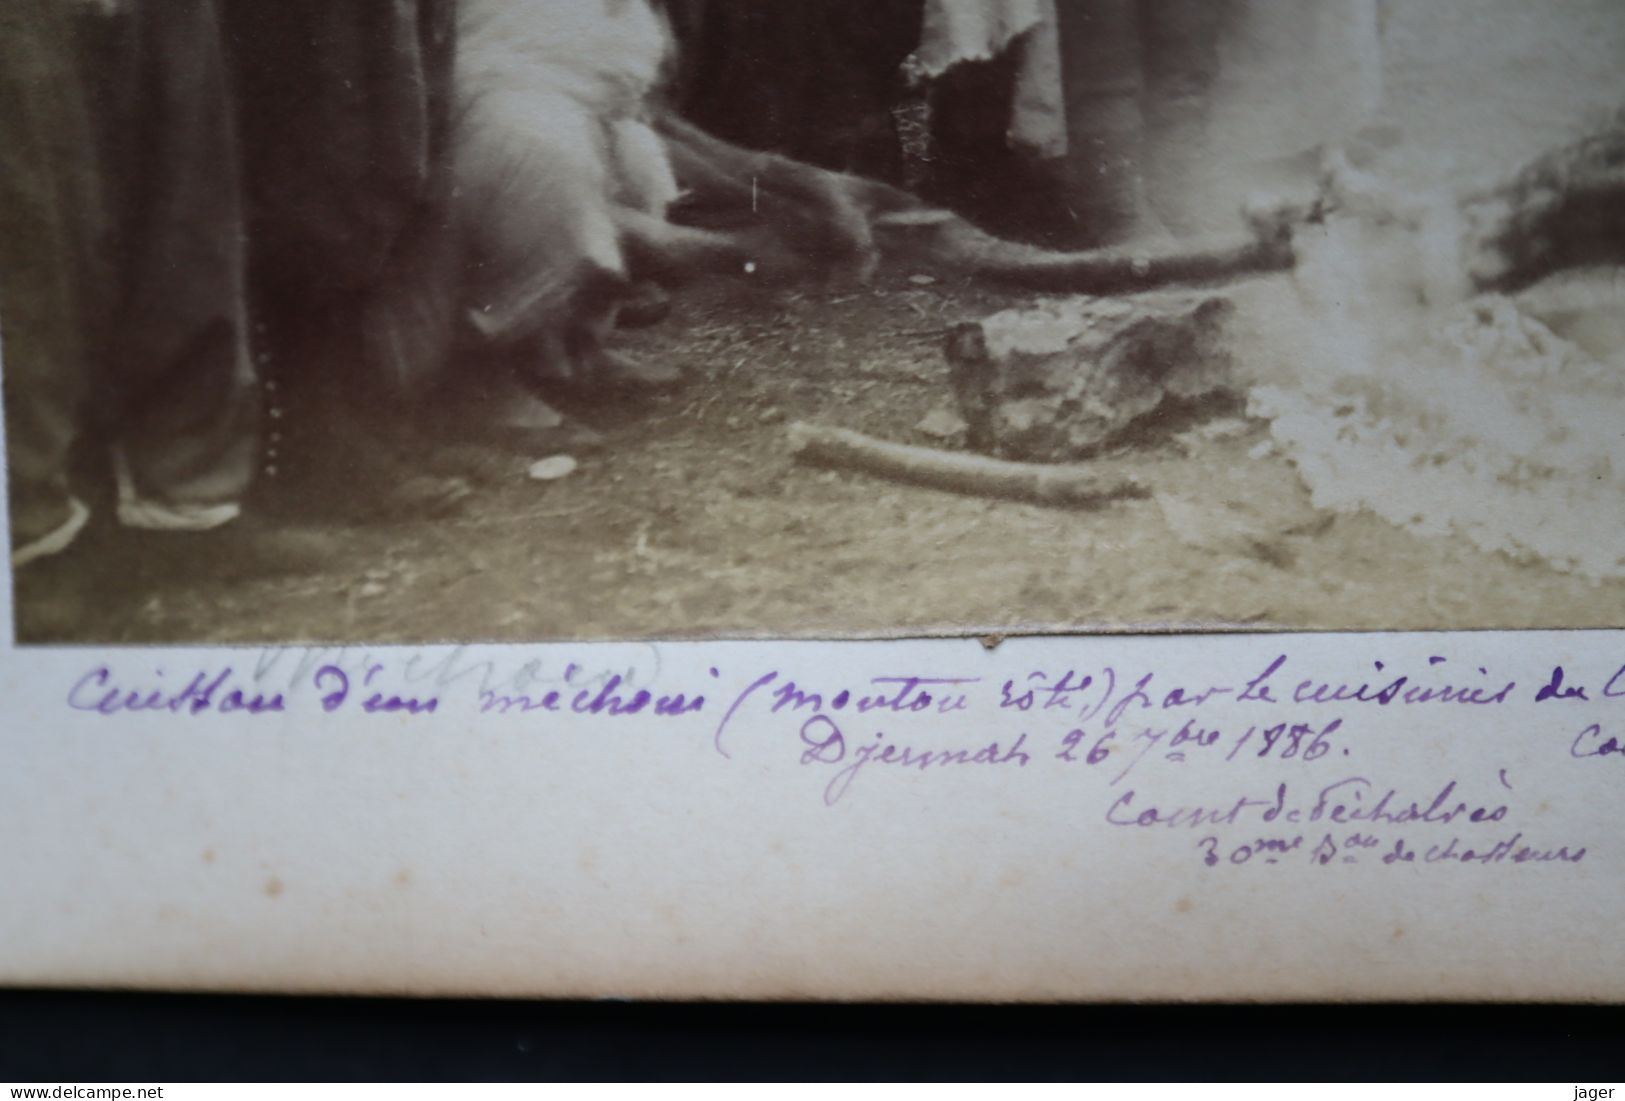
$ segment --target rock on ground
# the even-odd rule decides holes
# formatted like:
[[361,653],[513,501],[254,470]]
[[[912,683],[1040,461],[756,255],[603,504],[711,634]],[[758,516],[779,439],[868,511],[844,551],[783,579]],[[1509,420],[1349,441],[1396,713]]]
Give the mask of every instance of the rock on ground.
[[1209,294],[1161,294],[1122,299],[1074,297],[1044,301],[1032,308],[1009,309],[953,329],[946,348],[951,380],[973,449],[1006,458],[1056,462],[1085,458],[1170,401],[1190,401],[1232,390],[1232,362],[1224,331],[1234,309],[1228,298]]

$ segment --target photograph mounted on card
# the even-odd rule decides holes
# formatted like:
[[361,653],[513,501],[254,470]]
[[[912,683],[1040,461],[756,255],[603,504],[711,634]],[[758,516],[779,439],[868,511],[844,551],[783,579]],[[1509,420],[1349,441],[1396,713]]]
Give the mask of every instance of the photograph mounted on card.
[[0,677],[12,715],[0,785],[0,849],[0,985],[492,996],[989,1001],[1116,1000],[1625,1000],[1625,958],[1616,950],[1625,874],[1615,795],[1625,763],[1625,637],[1619,632],[1320,634],[1010,639],[992,650],[975,639],[506,645],[484,647],[95,650],[44,646],[10,652]]
[[0,984],[515,996],[1023,1000],[1625,999],[1625,861],[1613,808],[1625,751],[1625,11],[1616,0],[1427,0],[353,0],[5,0],[0,5],[0,342],[14,647],[0,648],[0,836]]
[[172,4],[20,1],[0,23],[0,300],[16,638],[22,643],[391,643],[1212,630],[1616,627],[1625,622],[1625,283],[1625,10],[1607,0],[1560,0],[1535,21],[1509,0],[1392,4],[1376,0],[905,0],[761,6],[736,0],[431,0],[323,8],[217,0]]

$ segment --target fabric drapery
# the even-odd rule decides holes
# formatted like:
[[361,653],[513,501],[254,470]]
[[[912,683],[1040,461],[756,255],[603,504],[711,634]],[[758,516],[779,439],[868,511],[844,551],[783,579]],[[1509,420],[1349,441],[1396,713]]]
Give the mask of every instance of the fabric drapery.
[[259,401],[249,346],[239,134],[216,0],[168,0],[163,4],[135,4],[103,24],[97,49],[96,115],[103,125],[106,187],[112,224],[107,279],[97,290],[108,304],[103,346],[96,348],[99,434],[115,441],[128,474],[125,493],[168,505],[207,510],[237,502],[252,480],[257,458]]
[[[222,0],[242,142],[252,287],[256,312],[272,332],[304,332],[292,354],[285,340],[271,353],[277,361],[316,359],[327,365],[313,368],[359,375],[393,393],[426,386],[437,377],[451,346],[456,295],[456,230],[450,208],[457,4],[452,0],[357,0],[339,5],[318,0]],[[347,338],[323,345],[321,326],[359,325],[362,363],[354,363]]]
[[992,60],[1012,50],[1019,51],[1014,78],[1015,85],[1007,136],[1012,144],[1043,158],[1064,157],[1068,143],[1056,0],[925,0],[919,44],[913,63],[922,77],[936,80],[961,63]]
[[466,294],[475,328],[486,336],[501,341],[524,339],[562,318],[585,282],[596,276],[622,279],[626,274],[614,209],[621,205],[660,216],[678,195],[663,145],[646,124],[642,114],[668,63],[671,45],[664,26],[645,0],[589,0],[565,9],[551,0],[464,0],[456,162],[460,214],[467,231]]
[[89,389],[90,291],[95,284],[94,261],[100,226],[91,130],[74,27],[68,7],[53,0],[11,0],[0,7],[0,358],[3,362],[11,546],[31,555],[71,538],[84,513],[71,497],[67,481],[67,457],[78,430],[81,404]]

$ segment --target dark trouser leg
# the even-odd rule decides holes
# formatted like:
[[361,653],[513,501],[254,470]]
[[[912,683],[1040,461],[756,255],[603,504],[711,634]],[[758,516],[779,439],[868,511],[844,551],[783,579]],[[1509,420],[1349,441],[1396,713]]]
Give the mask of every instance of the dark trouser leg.
[[1068,197],[1081,231],[1071,243],[1078,246],[1114,244],[1145,230],[1146,214],[1143,192],[1141,95],[1144,85],[1140,12],[1141,0],[1065,0],[1057,6],[1063,66],[1069,147],[1065,172]]
[[275,387],[284,416],[267,427],[278,479],[263,487],[278,506],[297,503],[309,481],[355,480],[363,461],[379,484],[353,494],[372,501],[408,476],[393,460],[415,467],[422,462],[422,442],[413,428],[426,396],[440,384],[457,330],[459,235],[451,207],[452,73],[457,42],[453,0],[217,0],[222,11],[244,156],[250,247],[250,292],[261,372]]
[[1212,100],[1219,74],[1221,36],[1233,17],[1232,0],[1143,0],[1141,37],[1144,43],[1146,85],[1144,98],[1147,192],[1153,207],[1165,225],[1180,235],[1188,235],[1230,224],[1240,225],[1239,211],[1213,209],[1221,201],[1204,177],[1213,149],[1210,121]]
[[9,0],[0,7],[0,355],[3,359],[12,547],[25,548],[64,529],[76,512],[67,485],[67,455],[80,426],[80,408],[86,385],[85,343],[90,325],[84,299],[94,213],[94,163],[86,154],[91,141],[65,7],[52,0]]
[[248,348],[244,230],[238,143],[214,0],[169,0],[137,4],[109,45],[111,148],[121,298],[103,360],[115,402],[110,414],[135,492],[158,505],[200,508],[231,505],[242,496],[252,477],[257,454],[258,394]]

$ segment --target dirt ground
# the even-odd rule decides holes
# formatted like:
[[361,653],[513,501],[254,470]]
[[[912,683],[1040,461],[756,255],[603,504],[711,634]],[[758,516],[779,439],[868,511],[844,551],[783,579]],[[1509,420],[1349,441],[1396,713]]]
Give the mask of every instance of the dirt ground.
[[[59,590],[25,569],[16,593],[24,641],[257,643],[746,636],[814,637],[959,632],[1213,628],[1403,629],[1625,625],[1625,582],[1596,583],[1476,548],[1462,537],[1418,538],[1373,516],[1318,513],[1291,464],[1272,450],[1265,426],[1226,408],[1155,430],[1098,461],[1146,482],[1151,494],[1082,511],[970,498],[800,465],[787,452],[786,423],[801,419],[921,444],[920,419],[951,401],[942,346],[946,326],[1023,300],[975,286],[911,282],[905,270],[870,286],[777,292],[723,282],[686,290],[672,319],[630,339],[637,351],[682,366],[689,383],[680,393],[596,419],[610,445],[559,482],[527,479],[528,456],[515,456],[456,519],[327,529],[328,563],[318,571],[290,577],[244,576],[209,561],[163,578],[145,578],[110,558],[85,571],[72,616],[61,615]],[[1419,149],[1474,125],[1493,135],[1466,158],[1505,164],[1550,142],[1555,125],[1579,126],[1572,90],[1616,86],[1622,20],[1614,1],[1568,0],[1568,20],[1506,0],[1416,2],[1392,6],[1390,83],[1415,110],[1401,120]],[[1506,95],[1506,81],[1521,81],[1526,94]]]
[[[798,465],[787,452],[786,421],[798,419],[859,429],[889,439],[931,443],[914,426],[950,400],[941,331],[952,322],[1022,300],[970,287],[915,284],[900,278],[872,288],[780,293],[722,284],[686,294],[675,318],[632,339],[640,352],[679,363],[691,381],[682,393],[598,419],[610,446],[560,482],[530,481],[521,455],[454,520],[328,529],[331,565],[309,576],[252,578],[200,561],[195,569],[142,585],[110,568],[66,638],[125,642],[394,642],[717,636],[841,636],[971,630],[986,632],[1199,627],[1363,629],[1461,627],[1617,626],[1625,621],[1625,583],[1595,585],[1539,565],[1481,553],[1463,539],[1420,539],[1373,517],[1317,513],[1291,465],[1271,452],[1265,427],[1227,410],[1160,427],[1098,461],[1147,483],[1152,495],[1081,511],[971,498]],[[19,601],[34,599],[23,570]]]

